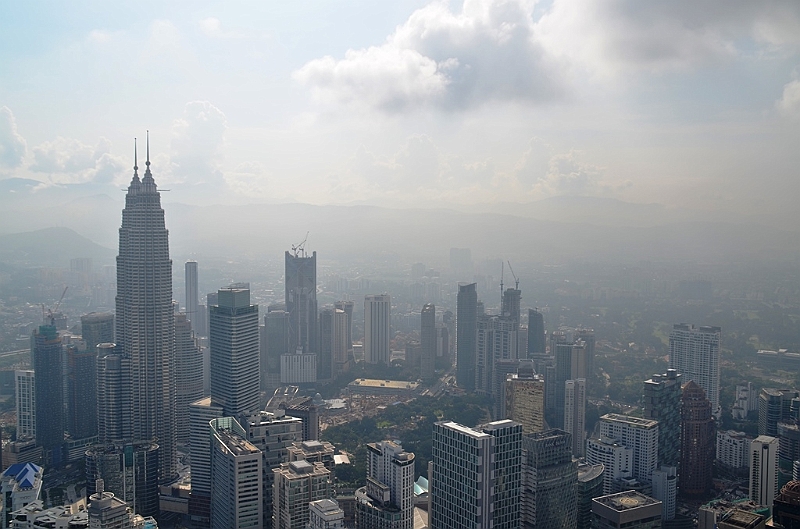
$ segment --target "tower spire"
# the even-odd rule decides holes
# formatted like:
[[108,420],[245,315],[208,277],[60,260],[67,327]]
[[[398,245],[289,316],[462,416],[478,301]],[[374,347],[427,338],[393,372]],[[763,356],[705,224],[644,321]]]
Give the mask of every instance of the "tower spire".
[[138,175],[137,151],[137,138],[134,138],[134,167],[133,167],[135,176],[136,175]]
[[149,172],[150,161],[149,158],[149,130],[147,130],[146,133],[146,161],[147,171]]

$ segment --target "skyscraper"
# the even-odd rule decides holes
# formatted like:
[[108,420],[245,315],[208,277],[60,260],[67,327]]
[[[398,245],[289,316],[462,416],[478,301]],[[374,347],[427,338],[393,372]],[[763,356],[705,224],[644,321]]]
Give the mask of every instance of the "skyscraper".
[[130,360],[130,385],[132,393],[136,398],[131,400],[132,438],[138,440],[157,439],[160,449],[159,473],[161,481],[166,482],[176,477],[176,422],[174,416],[176,400],[174,318],[172,303],[172,262],[169,255],[168,235],[160,202],[160,195],[150,169],[148,141],[146,169],[141,181],[138,175],[138,167],[135,161],[133,178],[127,191],[119,237],[119,254],[117,258],[116,341],[122,355]]
[[316,277],[316,251],[309,257],[302,245],[293,249],[293,253],[285,252],[285,297],[286,309],[289,314],[289,353],[294,354],[300,348],[304,354],[317,353],[316,346],[317,318]]
[[197,262],[190,260],[185,263],[185,303],[186,317],[192,324],[193,328],[198,330],[202,327],[200,323],[198,289],[198,269]]
[[245,431],[235,419],[230,416],[211,420],[209,424],[211,439],[211,529],[263,528],[262,497],[263,492],[262,457],[261,451],[247,440]]
[[176,405],[177,439],[183,443],[189,442],[190,436],[189,405],[203,397],[203,360],[192,329],[192,324],[185,314],[177,313],[175,317],[176,363]]
[[367,444],[367,485],[355,491],[357,526],[364,529],[406,529],[413,528],[414,470],[414,454],[404,451],[400,445],[391,441]]
[[711,488],[715,442],[714,421],[712,414],[711,404],[702,388],[693,381],[689,381],[683,388],[681,402],[681,429],[680,490],[682,495],[689,496],[704,496]]
[[431,304],[427,304],[422,308],[421,315],[421,330],[420,334],[421,348],[420,373],[420,378],[425,381],[431,381],[435,379],[435,363],[437,350],[436,335],[436,316],[435,305]]
[[100,443],[109,443],[120,442],[131,438],[131,430],[130,412],[132,408],[129,379],[130,365],[130,359],[119,354],[119,349],[112,342],[97,345],[96,375],[97,387],[97,410],[98,436]]
[[575,528],[577,519],[577,462],[572,457],[572,441],[569,433],[558,428],[522,436],[523,459],[522,457],[523,473],[521,507],[521,528],[554,529]]
[[83,341],[85,342],[87,351],[94,353],[97,345],[101,343],[114,343],[114,315],[110,313],[98,313],[94,312],[81,316],[81,332]]
[[644,418],[659,421],[659,465],[678,466],[680,459],[681,413],[681,388],[682,376],[675,369],[670,369],[663,375],[654,374],[651,379],[644,382]]
[[305,529],[309,519],[309,502],[332,498],[331,473],[321,462],[313,463],[302,460],[283,463],[273,470],[274,477],[272,525],[273,529]]
[[73,439],[84,439],[97,436],[97,404],[96,381],[96,361],[97,353],[96,348],[87,351],[83,342],[73,342],[66,347],[67,369],[67,394],[68,398],[67,429]]
[[[657,466],[658,442],[658,422],[653,420],[637,418],[619,414],[610,413],[601,417],[599,426],[600,436],[615,439],[632,450],[633,459],[630,469],[632,477],[644,483],[649,483],[653,472]],[[594,463],[605,461],[588,461]]]
[[529,359],[536,355],[544,355],[546,352],[546,344],[545,339],[543,314],[536,309],[528,309],[528,340],[527,355]]
[[534,374],[533,370],[529,363],[521,363],[516,374],[507,375],[505,383],[505,404],[501,410],[501,417],[510,419],[521,424],[524,434],[530,434],[544,430],[544,397],[545,385],[543,377]]
[[36,403],[35,372],[32,370],[15,370],[16,410],[17,419],[16,434],[18,440],[29,439],[36,439]]
[[684,383],[693,380],[703,389],[712,405],[712,410],[715,414],[719,408],[719,381],[720,339],[721,331],[719,327],[704,326],[696,327],[692,325],[682,323],[674,325],[669,337],[670,362],[669,367],[682,375]]
[[62,341],[57,332],[55,326],[49,325],[43,325],[33,332],[31,341],[32,361],[36,380],[35,389],[36,393],[35,397],[36,443],[46,451],[58,450],[63,442],[65,428],[62,359]]
[[381,363],[390,365],[390,321],[391,299],[389,294],[365,295],[365,322],[364,353],[366,363],[374,364]]
[[574,380],[566,380],[565,387],[564,430],[572,435],[572,453],[579,458],[585,456],[585,449],[584,445],[585,437],[586,384],[586,379],[578,379]]
[[437,422],[434,426],[432,448],[432,471],[429,477],[431,500],[429,523],[430,529],[461,529],[518,528],[520,523],[521,459],[522,426],[508,419],[491,423],[472,429],[450,421]]
[[474,391],[476,386],[475,373],[477,325],[477,283],[459,285],[457,300],[457,309],[456,332],[457,338],[456,347],[457,365],[456,378],[458,387],[468,391]]
[[554,422],[556,427],[566,429],[564,421],[565,399],[564,387],[567,380],[586,379],[586,354],[585,342],[577,341],[572,343],[562,342],[556,343],[554,351],[556,365],[554,383],[556,384],[554,410]]
[[237,417],[243,413],[257,411],[259,406],[259,358],[258,305],[250,305],[250,290],[240,283],[218,290],[218,305],[210,307],[210,314],[211,396],[213,404],[222,406],[224,415]]
[[749,498],[760,505],[771,506],[778,492],[778,439],[770,436],[760,435],[751,442],[750,453]]
[[268,311],[264,318],[264,353],[262,357],[262,389],[267,390],[274,389],[280,385],[281,365],[281,356],[289,353],[289,313],[285,311],[285,303],[269,305]]

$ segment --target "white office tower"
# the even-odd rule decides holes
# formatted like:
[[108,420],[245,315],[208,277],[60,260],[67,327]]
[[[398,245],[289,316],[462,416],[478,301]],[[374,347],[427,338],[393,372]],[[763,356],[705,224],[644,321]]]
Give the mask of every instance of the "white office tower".
[[658,454],[658,421],[654,420],[631,417],[624,415],[611,413],[603,416],[600,420],[599,431],[601,436],[617,440],[625,446],[632,449],[633,455],[631,470],[632,477],[643,483],[650,483],[653,471],[657,468]]
[[662,502],[662,520],[670,520],[674,519],[676,511],[677,483],[678,485],[677,472],[677,468],[673,466],[662,466],[652,473],[652,497]]
[[209,422],[223,416],[223,411],[221,406],[212,405],[210,397],[206,397],[189,405],[191,480],[191,503],[193,507],[190,513],[192,519],[202,525],[207,525],[210,508],[211,486],[211,437],[209,433]]
[[87,509],[90,529],[133,529],[133,516],[126,502],[114,496],[113,492],[105,492],[104,487],[103,480],[101,479],[96,482],[96,493],[90,495]]
[[344,372],[349,371],[350,367],[351,345],[349,341],[351,333],[350,328],[350,317],[343,309],[335,308],[333,312],[333,317],[331,338],[332,342],[331,349],[333,378]]
[[310,463],[304,460],[284,463],[274,470],[273,501],[273,516],[272,525],[273,529],[305,529],[309,521],[309,504],[317,500],[328,499],[332,498],[331,473],[322,463]]
[[702,326],[698,327],[682,323],[674,325],[669,337],[670,358],[669,367],[681,374],[684,384],[692,380],[702,388],[712,405],[712,412],[716,415],[719,409],[719,383],[720,339],[721,331],[719,327]]
[[633,454],[633,449],[627,447],[613,439],[601,437],[602,438],[592,438],[587,441],[586,448],[586,463],[593,465],[604,464],[603,479],[603,494],[612,494],[614,491],[614,484],[617,479],[628,478],[632,476]]
[[578,458],[584,457],[585,453],[585,421],[586,399],[586,379],[579,378],[575,380],[566,380],[565,386],[564,425],[564,430],[570,433],[572,437],[572,454]]
[[309,522],[306,529],[344,529],[344,512],[339,506],[338,501],[331,499],[321,499],[309,503]]
[[232,416],[211,420],[209,425],[212,445],[211,460],[211,529],[242,529],[246,528],[263,529],[262,496],[263,492],[262,459],[261,451],[247,440],[246,432]]
[[356,490],[356,525],[362,529],[413,529],[414,465],[414,454],[404,451],[400,445],[390,441],[384,441],[377,443],[368,443],[367,448],[367,485]]
[[480,426],[474,429],[449,421],[438,422],[434,425],[432,445],[432,463],[430,467],[429,480],[431,499],[429,518],[429,529],[517,529],[520,524],[521,460],[522,425],[507,419]]
[[17,424],[16,435],[18,440],[27,439],[35,439],[36,435],[35,392],[35,374],[33,370],[16,370],[15,375],[16,403]]
[[726,431],[717,431],[716,436],[716,459],[730,469],[739,469],[748,468],[749,462],[751,439],[743,432],[730,430]]
[[778,492],[778,450],[779,442],[777,438],[764,435],[760,435],[750,443],[750,464],[749,495],[750,499],[758,504],[771,507]]
[[235,284],[218,291],[218,303],[209,307],[210,319],[210,393],[213,404],[222,406],[225,416],[234,416],[259,410],[259,360],[258,306],[250,304],[250,289],[244,284]]
[[365,297],[365,320],[364,357],[366,362],[372,364],[382,363],[388,365],[390,364],[390,318],[391,300],[389,294],[369,295]]
[[282,384],[300,384],[313,383],[317,381],[318,361],[318,355],[314,353],[304,353],[298,349],[296,353],[292,353],[281,355],[281,372],[280,379]]
[[285,415],[283,410],[279,409],[273,412],[262,411],[238,418],[247,433],[247,439],[262,451],[263,483],[264,490],[263,499],[264,527],[269,527],[272,522],[273,510],[273,485],[275,477],[273,470],[288,460],[288,452],[287,448],[295,442],[303,441],[303,424],[302,419]]

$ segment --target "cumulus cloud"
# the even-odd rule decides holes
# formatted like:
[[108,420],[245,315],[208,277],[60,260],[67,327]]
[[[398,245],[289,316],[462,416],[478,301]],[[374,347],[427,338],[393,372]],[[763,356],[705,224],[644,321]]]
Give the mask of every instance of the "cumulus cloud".
[[56,183],[75,183],[88,182],[109,183],[123,178],[127,164],[121,158],[111,155],[111,142],[105,138],[101,138],[96,145],[92,146],[75,139],[59,137],[52,141],[43,143],[33,148],[33,162],[28,168],[31,172],[45,173],[50,176],[50,180]]
[[516,181],[515,186],[528,196],[537,198],[556,195],[607,194],[631,186],[630,181],[617,185],[608,182],[603,168],[587,162],[581,152],[573,149],[567,152],[558,152],[550,145],[539,138],[534,138],[513,169]]
[[384,44],[363,49],[347,51],[343,59],[337,60],[329,56],[311,61],[294,73],[294,78],[309,87],[317,99],[324,102],[357,103],[391,112],[398,112],[425,106],[447,109],[462,109],[476,106],[491,100],[513,100],[546,101],[561,97],[563,89],[558,69],[547,58],[535,37],[531,6],[523,0],[465,0],[460,12],[454,12],[446,2],[434,2],[416,11],[388,37]]
[[687,1],[645,2],[634,0],[554,0],[551,7],[536,24],[537,35],[548,52],[556,57],[565,58],[603,76],[632,70],[641,70],[653,73],[693,68],[710,63],[729,60],[754,49],[768,51],[782,47],[796,48],[800,42],[800,4],[793,0],[777,0],[770,2],[750,2],[745,0],[698,2]]
[[785,85],[781,99],[776,103],[778,109],[784,114],[790,117],[800,118],[800,81],[796,80]]
[[220,166],[223,157],[224,135],[227,128],[227,123],[224,113],[208,101],[194,101],[186,104],[182,117],[173,123],[173,137],[171,145],[171,165],[173,177],[180,182],[195,183],[205,183],[219,185],[224,184],[224,179]]
[[11,168],[19,167],[22,163],[27,150],[27,145],[25,140],[17,131],[17,127],[15,118],[11,110],[7,107],[3,106],[0,110],[0,166]]

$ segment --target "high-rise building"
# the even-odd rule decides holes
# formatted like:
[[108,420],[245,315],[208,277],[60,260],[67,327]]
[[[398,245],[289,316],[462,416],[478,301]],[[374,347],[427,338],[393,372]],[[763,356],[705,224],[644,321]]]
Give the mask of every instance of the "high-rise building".
[[233,417],[223,417],[210,421],[209,425],[211,438],[211,529],[224,529],[263,528],[263,488],[262,455],[260,450],[247,440],[245,431]]
[[297,461],[304,460],[310,463],[321,462],[328,469],[334,471],[335,461],[334,456],[336,449],[331,443],[324,441],[309,440],[311,441],[295,441],[286,447],[288,459],[288,461]]
[[522,473],[521,528],[556,529],[575,528],[577,520],[577,462],[572,457],[572,442],[570,433],[557,429],[553,429],[522,436]]
[[567,380],[565,383],[564,429],[572,435],[572,453],[579,458],[585,456],[585,424],[586,402],[586,379],[577,379],[575,380]]
[[102,478],[96,485],[96,493],[89,495],[89,502],[87,507],[89,526],[93,529],[133,529],[133,514],[125,501],[115,496],[113,492],[107,491],[106,492]]
[[778,491],[778,438],[764,435],[760,435],[750,443],[750,455],[749,498],[758,504],[768,506],[772,505]]
[[789,482],[781,488],[780,494],[774,499],[772,512],[774,521],[785,529],[800,529],[800,482],[794,480]]
[[130,371],[130,360],[119,353],[119,348],[114,343],[102,343],[97,345],[96,375],[98,436],[100,443],[110,443],[121,442],[131,438],[131,426],[130,413],[132,409],[131,399],[132,399],[129,375]]
[[662,502],[663,510],[662,516],[664,520],[671,520],[675,518],[677,502],[677,488],[678,482],[677,467],[671,466],[662,466],[653,472],[652,479],[652,497]]
[[456,345],[456,360],[457,364],[456,379],[458,387],[468,391],[475,391],[476,385],[475,369],[476,365],[477,314],[477,283],[459,285],[457,300],[457,308],[456,331],[457,338]]
[[[779,446],[778,450],[779,470],[779,487],[782,487],[793,479],[793,466],[794,462],[800,460],[800,421],[796,419],[785,421],[778,422],[778,432]],[[792,413],[800,413],[800,409],[795,408]],[[800,399],[798,399],[797,404],[800,405]]]
[[332,307],[326,307],[320,310],[318,320],[319,327],[317,336],[319,343],[319,347],[317,353],[317,378],[320,380],[327,380],[333,378],[333,330],[335,309]]
[[603,478],[604,466],[601,464],[592,465],[587,463],[578,463],[577,504],[577,520],[576,529],[591,529],[591,509],[592,499],[603,495]]
[[427,304],[423,306],[421,313],[421,330],[420,334],[421,348],[420,371],[420,378],[424,381],[429,382],[435,379],[436,358],[437,354],[436,331],[436,313],[434,304]]
[[600,465],[604,466],[602,489],[604,495],[614,493],[615,483],[620,478],[632,477],[633,461],[633,449],[626,446],[617,440],[606,437],[590,438],[586,445],[586,463],[593,465]]
[[258,306],[250,304],[250,290],[242,285],[233,285],[218,291],[218,305],[210,307],[211,396],[213,404],[222,406],[224,416],[234,416],[258,410],[259,405],[259,363]]
[[189,405],[190,447],[191,475],[191,491],[189,501],[189,517],[198,525],[207,527],[210,523],[211,497],[211,436],[209,430],[210,421],[223,417],[223,411],[221,406],[213,405],[210,397],[205,397]]
[[555,342],[555,385],[554,422],[556,427],[564,429],[565,393],[564,391],[566,380],[586,379],[586,348],[584,342],[577,341],[572,343],[566,342]]
[[659,465],[678,466],[680,459],[681,412],[681,388],[682,376],[675,369],[670,369],[664,374],[656,374],[644,382],[644,394],[643,398],[644,418],[659,421]]
[[339,506],[338,501],[331,499],[324,499],[314,501],[309,503],[309,516],[308,529],[345,529],[344,520],[344,512]]
[[114,343],[114,314],[104,312],[100,313],[93,312],[88,314],[81,316],[81,332],[83,341],[85,342],[87,351],[94,352],[97,345],[101,343]]
[[263,483],[264,491],[263,498],[264,528],[273,527],[273,488],[275,477],[273,470],[288,460],[288,446],[303,440],[303,424],[301,419],[285,415],[284,411],[279,409],[273,413],[264,411],[240,417],[239,421],[247,432],[247,439],[261,450],[263,459],[262,467],[264,472]]
[[132,409],[130,413],[132,440],[159,440],[160,478],[165,483],[177,476],[175,407],[176,401],[174,320],[172,302],[172,262],[169,255],[168,231],[165,226],[158,189],[150,170],[149,145],[145,173],[140,181],[135,161],[133,177],[127,191],[119,237],[119,253],[117,260],[116,332],[115,338],[122,355],[130,360],[130,380]]
[[307,354],[316,354],[317,310],[316,285],[316,251],[309,257],[301,244],[298,248],[293,249],[293,253],[285,252],[285,299],[286,309],[289,314],[289,353],[295,353],[298,349]]
[[[505,374],[496,377],[495,369],[500,361],[517,361],[517,322],[511,319],[498,316],[480,315],[477,320],[475,368],[475,389],[497,399],[500,397],[501,381],[505,381]],[[513,372],[514,368],[510,368],[509,372]]]
[[624,527],[634,529],[660,529],[662,525],[662,505],[660,501],[635,491],[631,490],[592,499],[592,528],[597,529],[607,529]]
[[352,334],[354,303],[353,301],[337,301],[334,305],[336,309],[342,310],[346,316],[346,342],[349,356],[352,356],[353,341]]
[[648,484],[651,480],[652,473],[657,467],[658,445],[658,422],[653,420],[631,417],[624,415],[611,413],[600,417],[599,431],[601,436],[617,440],[625,446],[631,449],[633,457],[630,469],[631,477]]
[[268,306],[268,311],[264,318],[264,339],[261,370],[262,390],[271,390],[281,385],[281,357],[289,353],[289,313],[285,311],[285,304],[276,304]]
[[414,454],[404,451],[401,446],[391,441],[384,441],[377,443],[368,443],[367,448],[367,479],[366,486],[356,490],[356,517],[357,527],[365,529],[412,529],[414,525],[413,505],[414,493]]
[[190,260],[185,263],[185,311],[187,319],[191,322],[193,327],[196,329],[200,327],[199,316],[198,266],[196,261]]
[[43,325],[34,331],[31,340],[32,362],[36,380],[35,391],[36,444],[42,447],[46,452],[55,451],[55,458],[59,457],[59,448],[64,440],[65,421],[64,412],[64,405],[62,355],[62,341],[54,325]]
[[543,313],[535,309],[528,309],[528,333],[527,354],[528,358],[533,358],[534,355],[542,355],[546,354],[546,348],[544,324]]
[[735,470],[747,468],[749,463],[749,454],[751,439],[743,432],[739,432],[732,430],[716,432],[716,459],[726,467]]
[[388,294],[365,296],[365,322],[364,353],[366,363],[373,364],[381,363],[390,365],[390,342],[391,300]]
[[97,492],[95,487],[98,480],[104,481],[106,490],[114,493],[118,498],[129,503],[135,512],[143,516],[157,516],[159,512],[159,492],[158,488],[159,472],[159,446],[152,442],[143,442],[139,443],[114,443],[98,444],[85,452],[87,496]]
[[97,402],[96,379],[96,363],[97,353],[96,348],[88,351],[82,341],[69,344],[66,348],[67,370],[67,430],[73,439],[84,439],[97,436]]
[[669,344],[670,356],[669,367],[682,375],[684,383],[693,380],[703,389],[712,405],[712,410],[715,414],[719,408],[719,379],[720,339],[721,331],[719,327],[703,326],[698,327],[682,323],[674,325],[669,337]]
[[177,438],[180,443],[189,443],[190,435],[189,405],[203,397],[203,359],[192,329],[192,323],[185,314],[177,313],[175,318],[176,366],[176,408],[175,413],[177,424]]
[[692,380],[683,386],[681,402],[681,422],[682,426],[681,441],[681,457],[680,490],[682,495],[689,496],[703,496],[711,489],[715,440],[714,422],[711,405],[702,388]]
[[518,288],[509,288],[502,292],[502,301],[501,316],[513,320],[519,325],[521,322],[520,316],[521,292]]
[[303,460],[283,463],[273,470],[274,477],[272,529],[306,529],[309,519],[309,504],[313,501],[332,498],[331,473],[322,463],[311,463]]
[[431,499],[429,517],[429,528],[434,529],[461,529],[518,528],[520,522],[521,460],[522,426],[508,419],[491,423],[472,429],[450,421],[438,422],[434,425],[432,449],[432,462],[429,478]]
[[773,437],[778,437],[778,423],[787,420],[792,419],[792,404],[793,400],[799,398],[800,394],[797,390],[791,389],[763,388],[759,395],[758,409],[759,425],[759,435],[767,435]]
[[544,397],[545,385],[543,377],[534,373],[530,363],[521,363],[516,374],[507,375],[505,383],[505,404],[499,417],[510,419],[521,424],[523,429],[523,434],[531,434],[544,430]]
[[17,421],[16,432],[17,439],[36,439],[36,385],[35,372],[32,370],[15,370],[16,410]]

